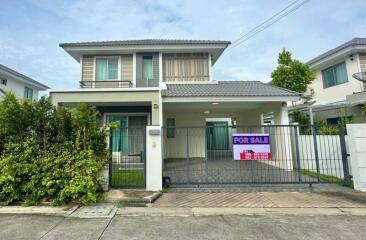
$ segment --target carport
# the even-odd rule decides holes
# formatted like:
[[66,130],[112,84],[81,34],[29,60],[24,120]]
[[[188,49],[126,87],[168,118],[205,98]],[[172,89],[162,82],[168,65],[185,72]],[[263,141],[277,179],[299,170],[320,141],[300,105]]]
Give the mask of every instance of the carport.
[[[291,144],[291,128],[288,121],[287,102],[299,99],[300,95],[294,92],[267,85],[260,82],[231,81],[206,84],[167,84],[167,90],[163,91],[163,160],[163,175],[171,179],[172,184],[220,184],[243,183],[290,183],[298,181],[300,175],[293,171],[293,164]],[[271,146],[272,158],[265,161],[234,161],[232,152],[233,148],[231,138],[234,133],[263,134],[271,135]]]

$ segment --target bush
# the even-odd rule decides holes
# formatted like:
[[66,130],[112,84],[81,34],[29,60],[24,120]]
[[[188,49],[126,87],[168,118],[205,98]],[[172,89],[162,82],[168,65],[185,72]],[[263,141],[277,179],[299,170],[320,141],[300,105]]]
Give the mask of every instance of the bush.
[[26,205],[34,205],[44,200],[50,201],[52,205],[60,205],[75,201],[85,204],[96,202],[101,197],[100,172],[106,164],[107,154],[106,145],[107,131],[100,120],[98,112],[93,108],[82,104],[71,110],[63,108],[54,108],[46,97],[37,102],[24,101],[18,102],[12,94],[6,94],[4,100],[0,102],[0,160],[0,205],[6,205],[16,202],[22,202]]

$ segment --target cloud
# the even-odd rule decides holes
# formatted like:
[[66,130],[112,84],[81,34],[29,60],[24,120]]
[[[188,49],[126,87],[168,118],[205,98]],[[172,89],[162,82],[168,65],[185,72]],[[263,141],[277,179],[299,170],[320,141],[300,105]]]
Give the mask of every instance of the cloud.
[[[191,0],[173,1],[161,0],[133,1],[105,0],[101,1],[81,0],[24,0],[2,2],[2,13],[0,17],[0,55],[1,63],[14,68],[29,76],[41,81],[55,89],[64,89],[77,88],[80,77],[80,69],[78,63],[57,46],[61,42],[110,40],[153,38],[216,39],[223,40],[234,40],[289,4],[293,0],[279,1],[258,0],[241,2],[234,0],[205,0],[199,1]],[[363,0],[346,1],[339,0],[331,1],[311,1],[295,12],[223,56],[213,67],[214,79],[227,80],[235,79],[268,81],[272,70],[276,67],[276,59],[279,51],[284,47],[291,51],[296,58],[305,61],[356,36],[365,36],[366,30],[363,25],[366,19]]]

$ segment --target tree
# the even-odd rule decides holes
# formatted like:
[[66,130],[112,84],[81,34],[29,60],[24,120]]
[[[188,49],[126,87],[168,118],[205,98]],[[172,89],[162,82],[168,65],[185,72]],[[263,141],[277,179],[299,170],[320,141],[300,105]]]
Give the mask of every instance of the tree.
[[303,63],[298,60],[292,59],[290,52],[283,49],[283,51],[279,54],[278,59],[278,66],[271,74],[272,81],[272,85],[284,88],[298,92],[303,94],[307,90],[307,86],[315,79],[315,71],[307,65]]

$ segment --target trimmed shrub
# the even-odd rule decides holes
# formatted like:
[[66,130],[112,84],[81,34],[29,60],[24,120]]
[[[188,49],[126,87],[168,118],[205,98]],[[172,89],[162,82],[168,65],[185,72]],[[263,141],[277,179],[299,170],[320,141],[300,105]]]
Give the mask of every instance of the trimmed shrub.
[[77,201],[83,204],[96,202],[102,195],[99,181],[101,177],[100,172],[106,164],[107,154],[106,146],[107,132],[95,108],[82,104],[73,109],[60,108],[56,109],[47,98],[43,98],[39,101],[19,101],[11,94],[6,94],[4,100],[0,102],[0,205],[6,205],[16,202],[21,202],[26,205],[35,205],[42,201],[50,201],[52,205],[62,205],[72,201]]

